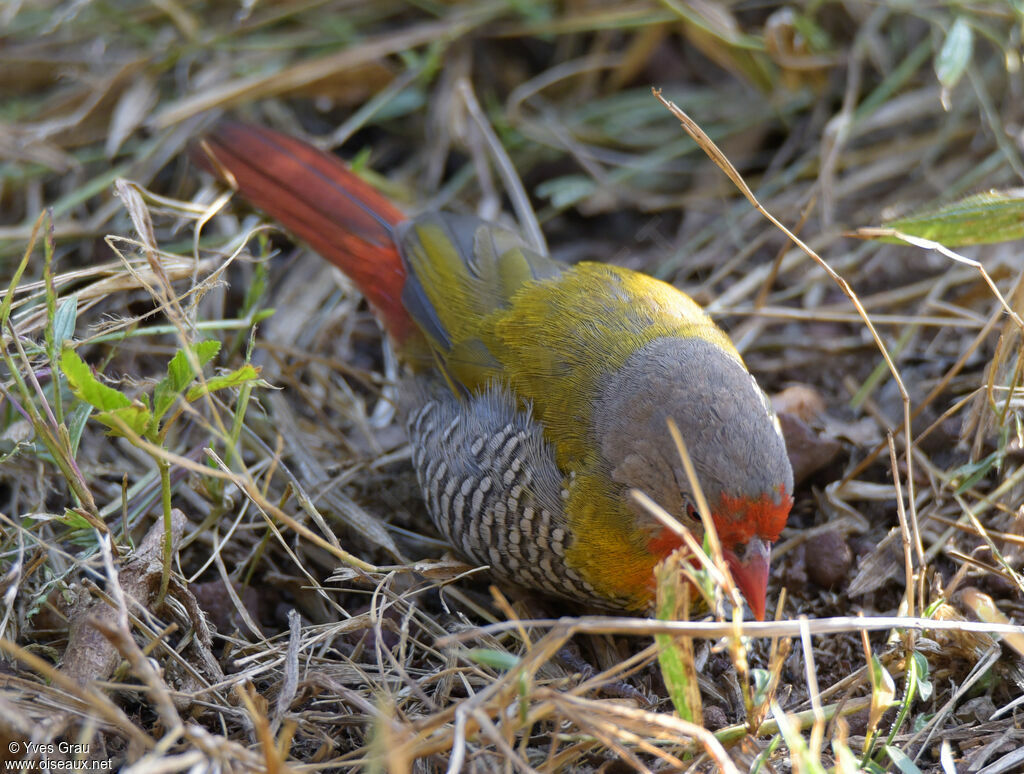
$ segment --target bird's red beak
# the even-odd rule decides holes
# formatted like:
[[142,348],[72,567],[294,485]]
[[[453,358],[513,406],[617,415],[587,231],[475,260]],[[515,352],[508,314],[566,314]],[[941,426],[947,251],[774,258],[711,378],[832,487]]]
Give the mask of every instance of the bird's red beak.
[[733,578],[752,610],[757,620],[763,621],[765,616],[767,585],[769,572],[771,544],[756,537],[747,542],[742,558],[733,551],[728,549],[723,550],[723,554]]

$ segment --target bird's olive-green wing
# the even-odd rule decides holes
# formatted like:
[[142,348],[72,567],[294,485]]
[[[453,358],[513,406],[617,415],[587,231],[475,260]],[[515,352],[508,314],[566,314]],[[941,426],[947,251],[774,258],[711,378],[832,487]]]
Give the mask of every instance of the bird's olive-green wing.
[[429,353],[412,353],[413,358],[438,367],[459,385],[470,390],[475,390],[493,381],[503,381],[501,358],[488,334],[494,326],[488,322],[509,308],[513,299],[526,283],[554,278],[567,269],[565,265],[532,250],[513,232],[475,217],[448,213],[428,213],[402,224],[396,234],[396,241],[409,273],[403,292],[403,304],[426,337]]

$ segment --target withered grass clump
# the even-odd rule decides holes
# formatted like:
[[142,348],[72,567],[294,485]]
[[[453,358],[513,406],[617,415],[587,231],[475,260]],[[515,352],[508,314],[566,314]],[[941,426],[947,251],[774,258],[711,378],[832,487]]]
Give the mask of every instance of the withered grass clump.
[[[1022,766],[1019,698],[1023,691],[1024,543],[1024,265],[1021,261],[1021,16],[1011,3],[919,6],[893,2],[472,4],[167,2],[139,4],[47,0],[0,7],[0,285],[0,456],[0,750],[13,759],[85,758],[129,771],[662,771],[666,770],[1011,771]],[[340,152],[404,207],[461,209],[517,224],[565,260],[602,259],[641,269],[685,288],[723,323],[779,409],[799,479],[795,512],[774,553],[775,623],[742,623],[721,605],[702,622],[674,622],[696,588],[663,581],[658,620],[599,617],[489,587],[485,572],[448,557],[420,503],[393,397],[397,367],[371,314],[343,277],[242,206],[187,161],[187,146],[225,112],[297,134]],[[714,566],[683,566],[714,597]]]

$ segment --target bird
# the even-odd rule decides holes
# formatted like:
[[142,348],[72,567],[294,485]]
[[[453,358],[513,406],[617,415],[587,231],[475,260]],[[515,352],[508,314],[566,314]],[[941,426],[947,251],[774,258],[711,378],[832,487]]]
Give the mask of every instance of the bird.
[[654,567],[684,543],[677,533],[640,506],[630,492],[641,490],[702,539],[698,501],[667,425],[674,420],[686,445],[732,577],[756,618],[764,619],[771,548],[786,523],[793,501],[793,474],[778,421],[767,398],[726,333],[683,291],[648,275],[598,260],[567,264],[535,250],[514,231],[467,214],[432,210],[410,217],[333,155],[293,136],[251,124],[223,119],[194,147],[192,157],[350,277],[374,310],[404,366],[399,389],[419,489],[435,528],[466,561],[488,566],[495,580],[569,600],[585,607],[639,613],[651,611],[655,593]]

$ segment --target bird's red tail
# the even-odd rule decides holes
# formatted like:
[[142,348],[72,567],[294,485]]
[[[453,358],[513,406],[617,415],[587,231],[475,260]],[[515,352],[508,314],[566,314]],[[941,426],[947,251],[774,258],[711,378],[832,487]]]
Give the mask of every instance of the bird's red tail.
[[406,272],[392,237],[393,228],[407,217],[381,194],[349,171],[341,160],[302,141],[268,129],[226,120],[215,127],[192,152],[193,159],[202,167],[226,180],[254,205],[265,212],[337,266],[353,280],[374,307],[389,332],[400,344],[412,330],[412,322],[401,301]]

